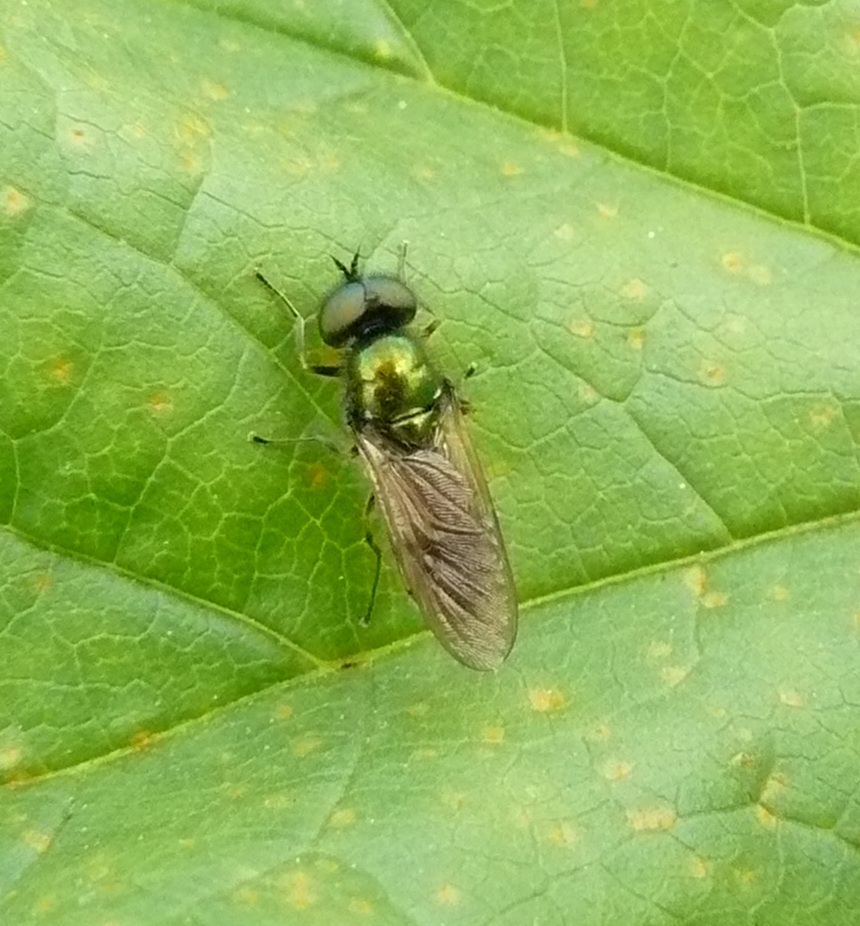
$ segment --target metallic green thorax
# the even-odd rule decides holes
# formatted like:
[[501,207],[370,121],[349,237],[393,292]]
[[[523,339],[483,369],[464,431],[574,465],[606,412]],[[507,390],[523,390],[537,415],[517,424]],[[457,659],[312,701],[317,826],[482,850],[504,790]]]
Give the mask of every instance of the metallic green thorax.
[[440,412],[439,403],[444,387],[444,379],[430,364],[419,341],[405,334],[385,334],[363,343],[359,342],[350,350],[346,370],[348,415],[353,426],[360,429],[370,423],[381,433],[407,448],[431,446],[437,429]]

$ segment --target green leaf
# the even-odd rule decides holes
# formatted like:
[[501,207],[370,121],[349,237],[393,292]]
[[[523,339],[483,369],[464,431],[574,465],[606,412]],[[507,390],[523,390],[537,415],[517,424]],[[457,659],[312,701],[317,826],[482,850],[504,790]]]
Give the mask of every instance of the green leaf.
[[[75,2],[8,4],[0,23],[0,728],[0,918],[5,924],[384,923],[850,924],[860,903],[860,808],[856,784],[860,738],[860,459],[860,316],[857,17],[852,5],[619,3],[497,5],[493,3],[163,4]],[[373,578],[362,513],[369,486],[353,459],[312,441],[260,448],[247,436],[347,438],[337,385],[300,369],[291,318],[253,276],[261,267],[309,319],[336,277],[329,254],[346,260],[358,246],[371,268],[394,273],[401,242],[409,241],[406,278],[441,324],[429,348],[451,378],[478,364],[463,391],[510,552],[522,608],[520,640],[500,672],[484,676],[455,664],[424,629],[387,553],[372,624],[360,626]]]

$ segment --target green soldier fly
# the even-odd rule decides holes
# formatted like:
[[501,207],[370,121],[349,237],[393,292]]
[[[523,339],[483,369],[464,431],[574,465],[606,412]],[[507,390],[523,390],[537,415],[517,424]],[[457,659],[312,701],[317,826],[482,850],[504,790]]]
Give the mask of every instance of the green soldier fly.
[[[466,431],[462,406],[451,383],[435,369],[427,356],[422,339],[408,329],[417,312],[417,298],[398,277],[361,275],[356,253],[349,267],[333,258],[344,279],[323,301],[317,318],[322,342],[342,352],[338,365],[309,365],[304,348],[304,317],[258,270],[257,277],[285,303],[295,319],[297,345],[304,368],[321,375],[341,377],[345,384],[345,416],[370,480],[405,584],[440,643],[462,664],[478,670],[498,669],[511,650],[517,631],[517,603],[512,575],[499,525],[483,473]],[[368,538],[378,560],[372,595],[379,575],[380,549]]]

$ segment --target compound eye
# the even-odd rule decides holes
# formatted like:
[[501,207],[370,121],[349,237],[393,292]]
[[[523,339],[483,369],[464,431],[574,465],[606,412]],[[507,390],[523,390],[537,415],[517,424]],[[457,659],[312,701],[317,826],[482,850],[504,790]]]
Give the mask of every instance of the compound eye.
[[327,344],[334,347],[340,347],[348,340],[352,326],[364,313],[366,300],[365,287],[360,281],[346,283],[337,288],[324,302],[319,314],[319,327],[322,340]]
[[371,277],[363,280],[367,301],[377,307],[392,310],[389,314],[393,316],[400,325],[409,323],[416,314],[417,302],[414,293],[400,280],[390,277]]

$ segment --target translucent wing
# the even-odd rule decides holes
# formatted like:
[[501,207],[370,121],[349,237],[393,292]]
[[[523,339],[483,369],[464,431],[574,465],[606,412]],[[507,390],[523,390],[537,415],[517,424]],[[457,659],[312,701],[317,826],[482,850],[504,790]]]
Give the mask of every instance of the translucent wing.
[[516,636],[517,606],[512,576],[492,503],[476,457],[464,429],[457,399],[446,385],[434,447],[407,452],[390,442],[370,425],[356,432],[357,447],[368,468],[402,573],[427,622],[445,648],[463,664],[479,670],[497,669],[508,655]]

